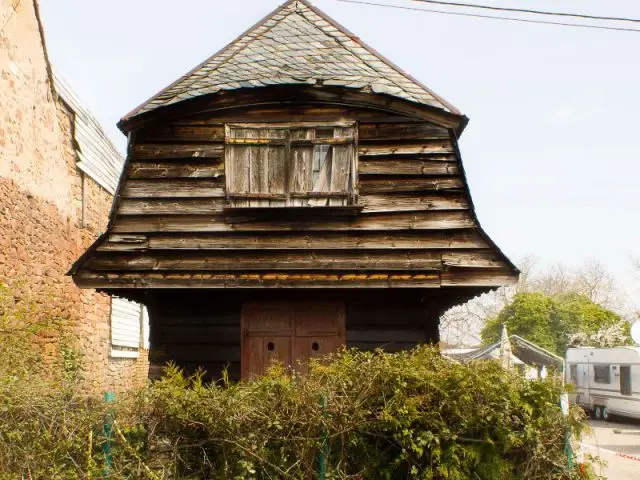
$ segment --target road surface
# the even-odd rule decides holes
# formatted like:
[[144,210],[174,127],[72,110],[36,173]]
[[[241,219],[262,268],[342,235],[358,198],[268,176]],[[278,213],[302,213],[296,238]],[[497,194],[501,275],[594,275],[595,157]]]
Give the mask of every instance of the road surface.
[[609,422],[592,420],[591,426],[594,432],[583,440],[584,452],[598,456],[608,464],[599,473],[610,480],[640,480],[640,422],[628,419],[613,419]]

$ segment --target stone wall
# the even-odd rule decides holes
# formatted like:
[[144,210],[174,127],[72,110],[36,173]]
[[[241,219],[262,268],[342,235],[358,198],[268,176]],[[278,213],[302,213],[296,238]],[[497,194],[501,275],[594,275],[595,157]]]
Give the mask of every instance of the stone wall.
[[93,391],[122,390],[145,381],[148,367],[146,351],[141,351],[139,359],[110,358],[110,298],[90,290],[79,290],[65,274],[72,264],[105,228],[111,203],[111,195],[77,168],[73,134],[73,112],[57,99],[50,87],[46,59],[33,2],[0,2],[0,19],[8,19],[5,28],[0,34],[0,280],[20,302],[34,306],[34,312],[59,326],[42,333],[37,340],[45,354],[45,362],[52,365],[60,352],[61,339],[81,353],[88,387]]

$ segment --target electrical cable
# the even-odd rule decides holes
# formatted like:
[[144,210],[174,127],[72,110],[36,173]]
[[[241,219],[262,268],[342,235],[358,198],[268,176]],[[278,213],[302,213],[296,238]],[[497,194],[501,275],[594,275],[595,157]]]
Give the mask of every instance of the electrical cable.
[[391,8],[432,13],[436,13],[448,15],[498,20],[527,23],[538,24],[583,28],[599,29],[604,30],[632,32],[640,33],[640,29],[604,26],[603,25],[583,24],[537,20],[519,18],[495,16],[487,15],[447,11],[404,6],[382,3],[378,3],[361,0],[336,0],[341,2]]
[[556,16],[580,18],[592,20],[613,21],[633,22],[640,23],[640,19],[637,19],[625,17],[614,17],[590,15],[585,14],[561,12],[544,11],[540,10],[525,9],[493,6],[476,4],[459,3],[440,0],[411,0],[416,2],[449,6],[458,7],[482,9],[497,11],[513,12],[530,14]]

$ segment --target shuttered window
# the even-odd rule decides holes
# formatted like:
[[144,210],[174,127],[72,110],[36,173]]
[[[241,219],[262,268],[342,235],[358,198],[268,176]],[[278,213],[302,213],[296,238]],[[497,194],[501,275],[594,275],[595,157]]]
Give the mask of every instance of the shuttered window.
[[225,156],[227,187],[227,193],[231,206],[238,207],[348,206],[355,202],[355,153],[356,145],[354,125],[323,125],[305,126],[270,124],[235,124],[226,126],[226,139]]
[[116,297],[112,297],[111,306],[111,357],[137,358],[139,347],[148,348],[148,316],[145,307],[137,303]]

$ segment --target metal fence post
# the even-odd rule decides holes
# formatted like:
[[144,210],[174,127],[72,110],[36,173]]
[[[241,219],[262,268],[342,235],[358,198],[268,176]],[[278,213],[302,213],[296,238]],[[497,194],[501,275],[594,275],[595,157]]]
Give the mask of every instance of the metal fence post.
[[[113,425],[113,409],[110,408],[105,418],[104,428],[105,440],[103,448],[105,457],[105,462],[104,475],[109,477],[112,467],[112,458],[110,445]],[[115,404],[115,392],[105,392],[104,398],[105,404]]]

